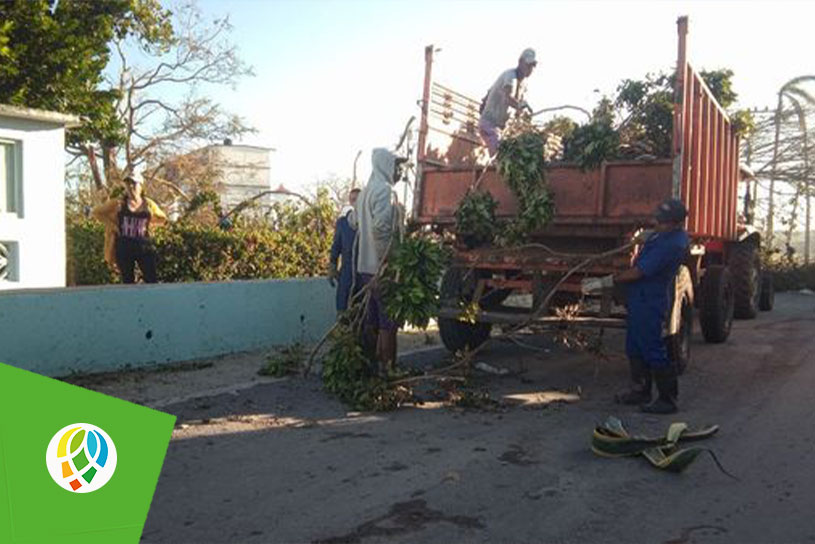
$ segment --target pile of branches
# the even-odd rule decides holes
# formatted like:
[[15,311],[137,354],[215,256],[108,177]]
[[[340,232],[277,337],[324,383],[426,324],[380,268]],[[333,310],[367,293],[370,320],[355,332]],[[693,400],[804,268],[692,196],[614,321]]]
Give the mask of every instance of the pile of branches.
[[[674,90],[675,75],[649,74],[642,80],[625,79],[619,84],[613,97],[603,97],[593,111],[590,121],[580,126],[566,117],[558,117],[549,122],[545,128],[561,137],[564,145],[564,160],[578,164],[584,170],[596,169],[604,161],[620,159],[661,158],[670,158],[673,126]],[[734,104],[738,97],[732,86],[733,70],[721,69],[710,71],[701,71],[700,75],[719,104],[727,110]],[[749,110],[730,110],[729,114],[735,133],[741,135],[749,133],[756,126]]]
[[449,253],[438,239],[425,232],[415,232],[392,242],[388,257],[373,280],[352,297],[349,309],[341,315],[337,323],[314,350],[307,366],[306,372],[324,343],[328,345],[323,360],[322,380],[326,390],[354,409],[361,410],[391,410],[413,399],[413,392],[409,385],[401,382],[407,374],[395,368],[388,376],[380,375],[373,347],[365,343],[365,323],[373,286],[377,285],[382,295],[389,318],[401,326],[405,324],[418,328],[426,329],[431,318],[438,314],[440,302],[440,279],[449,259]]
[[545,164],[543,151],[546,141],[545,132],[531,124],[530,118],[518,118],[507,127],[496,156],[497,170],[515,196],[518,204],[518,212],[512,220],[497,222],[495,214],[498,203],[488,191],[479,191],[477,182],[462,199],[456,212],[456,232],[459,242],[468,247],[474,247],[495,242],[503,247],[525,242],[529,235],[547,225],[554,215],[553,197],[545,182]]

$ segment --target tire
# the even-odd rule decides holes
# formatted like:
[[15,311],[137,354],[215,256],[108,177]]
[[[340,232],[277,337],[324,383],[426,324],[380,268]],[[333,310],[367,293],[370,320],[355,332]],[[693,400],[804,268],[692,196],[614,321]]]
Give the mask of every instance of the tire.
[[759,309],[759,300],[761,293],[761,264],[756,245],[751,242],[736,244],[730,256],[728,265],[732,276],[734,299],[734,317],[738,319],[753,319],[757,316]]
[[[691,353],[691,342],[693,331],[694,312],[693,295],[693,284],[690,272],[686,266],[682,265],[679,270],[675,279],[673,297],[671,303],[668,325],[669,329],[665,340],[669,358],[675,367],[678,375],[684,373],[690,361]],[[678,330],[671,335],[671,329],[675,318],[678,322]]]
[[766,273],[762,276],[760,297],[759,304],[759,310],[765,312],[772,311],[774,304],[775,292],[772,274]]
[[[456,352],[477,347],[483,343],[490,337],[491,329],[491,323],[477,323],[473,324],[450,318],[439,318],[438,323],[440,336],[444,345],[449,351]],[[473,295],[477,284],[475,272],[453,267],[446,270],[442,279],[441,290],[441,302],[443,308],[459,308],[461,303],[469,303]]]
[[709,343],[724,343],[729,336],[731,330],[734,312],[734,292],[730,272],[726,267],[719,265],[712,265],[707,268],[702,282],[700,306],[700,324],[704,338]]

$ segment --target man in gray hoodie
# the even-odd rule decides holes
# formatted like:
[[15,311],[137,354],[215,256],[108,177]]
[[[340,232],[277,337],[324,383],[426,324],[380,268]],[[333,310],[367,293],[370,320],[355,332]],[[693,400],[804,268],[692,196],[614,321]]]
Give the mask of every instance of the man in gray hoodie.
[[376,330],[376,357],[380,364],[380,372],[385,373],[394,366],[396,358],[398,325],[388,317],[379,286],[373,281],[386,259],[394,236],[398,236],[402,223],[401,212],[393,185],[400,176],[399,170],[405,159],[396,157],[392,152],[383,148],[375,148],[372,153],[372,173],[356,204],[356,217],[358,233],[357,270],[362,287],[370,283],[371,294],[367,314],[367,323],[370,329]]

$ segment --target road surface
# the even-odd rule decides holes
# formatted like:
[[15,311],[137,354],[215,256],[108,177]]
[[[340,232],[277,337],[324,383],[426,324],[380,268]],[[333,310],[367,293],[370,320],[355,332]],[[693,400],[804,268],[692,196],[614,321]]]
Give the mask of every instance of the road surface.
[[[604,363],[584,354],[535,342],[546,351],[532,351],[504,342],[488,349],[479,360],[510,371],[510,375],[482,377],[494,397],[517,403],[498,411],[464,410],[430,404],[386,414],[348,414],[340,404],[321,393],[317,382],[294,379],[262,384],[231,393],[188,400],[161,408],[179,417],[143,534],[144,543],[265,542],[377,543],[521,542],[733,543],[802,543],[815,541],[815,297],[779,294],[775,311],[752,321],[736,321],[729,343],[709,346],[695,333],[691,366],[680,380],[680,415],[664,417],[649,416],[612,404],[613,393],[626,386],[627,367],[621,356]],[[738,481],[721,474],[709,457],[701,457],[681,476],[652,469],[644,459],[602,459],[588,450],[592,428],[613,413],[634,430],[660,434],[670,421],[687,421],[691,426],[719,423],[721,432],[706,443]],[[443,356],[440,349],[415,356],[411,363],[426,364]],[[606,339],[608,350],[620,354],[623,338],[615,332]]]

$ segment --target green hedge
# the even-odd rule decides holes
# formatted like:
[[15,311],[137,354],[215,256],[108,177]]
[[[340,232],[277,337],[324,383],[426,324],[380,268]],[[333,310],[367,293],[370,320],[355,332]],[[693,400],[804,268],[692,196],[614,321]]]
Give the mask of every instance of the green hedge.
[[765,265],[767,270],[771,271],[773,275],[773,283],[777,291],[785,291],[805,289],[809,289],[815,291],[815,264],[806,265],[774,263],[770,265]]
[[[238,226],[226,232],[216,227],[182,223],[174,223],[153,232],[158,256],[158,277],[160,282],[216,281],[246,279],[304,277],[325,274],[333,232],[331,218],[319,217],[316,225],[291,225],[277,230],[269,226]],[[120,279],[109,270],[103,258],[104,229],[100,223],[90,219],[70,221],[67,226],[67,261],[69,285],[91,285],[115,283]]]

